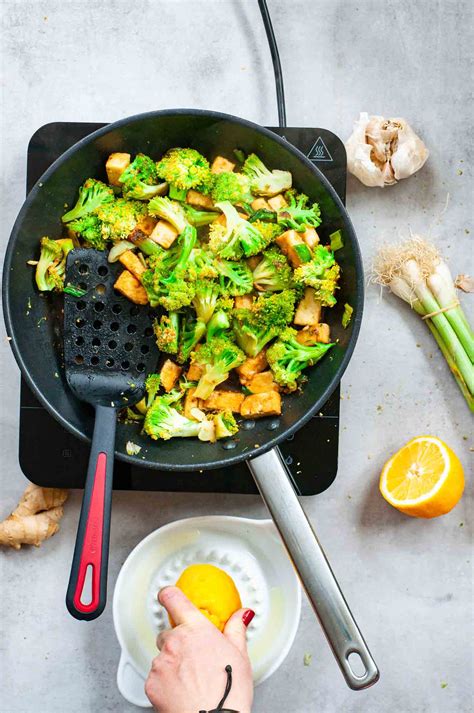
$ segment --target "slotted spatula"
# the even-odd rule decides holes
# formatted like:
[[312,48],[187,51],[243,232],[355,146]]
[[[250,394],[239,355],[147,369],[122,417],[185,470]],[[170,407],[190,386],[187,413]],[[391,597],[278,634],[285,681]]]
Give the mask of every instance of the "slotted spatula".
[[[70,251],[67,261],[64,312],[64,346],[65,372],[68,385],[77,397],[95,407],[95,422],[86,481],[66,601],[69,612],[77,619],[91,620],[101,615],[106,603],[107,577],[116,421],[118,409],[133,405],[144,396],[146,374],[155,369],[158,354],[153,334],[149,307],[136,305],[115,291],[114,282],[123,268],[118,264],[108,264],[105,252],[82,248]],[[69,292],[76,292],[82,296],[75,296]]]

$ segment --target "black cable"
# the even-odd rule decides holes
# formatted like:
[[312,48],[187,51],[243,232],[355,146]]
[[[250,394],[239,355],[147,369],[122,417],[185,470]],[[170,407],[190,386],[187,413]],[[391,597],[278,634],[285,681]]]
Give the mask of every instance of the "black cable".
[[283,79],[279,53],[268,8],[265,0],[257,0],[265,29],[268,41],[274,69],[276,89],[278,113],[278,119],[279,127],[286,127],[286,114]]
[[221,700],[218,704],[216,710],[218,711],[222,710],[222,708],[230,692],[232,685],[232,668],[229,664],[225,668],[227,675],[227,681],[225,690],[223,696]]

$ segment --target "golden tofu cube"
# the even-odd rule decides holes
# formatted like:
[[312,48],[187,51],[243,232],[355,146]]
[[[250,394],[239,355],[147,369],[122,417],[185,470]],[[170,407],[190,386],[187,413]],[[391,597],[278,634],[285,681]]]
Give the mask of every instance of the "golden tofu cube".
[[246,397],[242,404],[240,413],[245,418],[256,418],[281,415],[281,398],[279,392],[271,390],[273,391],[254,394]]
[[251,204],[251,206],[254,211],[261,210],[271,210],[269,203],[265,198],[261,197],[260,198],[256,198]]
[[282,209],[288,206],[287,202],[282,194],[277,195],[272,197],[268,199],[268,203],[272,211],[277,211]]
[[201,408],[204,410],[209,410],[222,411],[229,410],[233,412],[239,413],[244,397],[242,393],[233,391],[216,390],[205,400],[201,400]]
[[268,366],[268,362],[266,356],[266,350],[262,350],[254,357],[247,357],[245,361],[240,366],[236,368],[241,383],[245,385],[257,374],[264,371]]
[[160,384],[162,385],[166,392],[170,392],[173,388],[178,380],[182,372],[182,367],[179,366],[171,360],[167,359],[164,363],[160,371]]
[[217,156],[213,161],[211,165],[211,173],[216,174],[227,172],[232,172],[234,169],[236,164],[230,161],[222,156]]
[[131,250],[128,250],[120,255],[119,260],[124,267],[130,272],[139,280],[146,269],[141,261],[137,255]]
[[313,326],[305,328],[299,332],[296,338],[299,343],[307,345],[313,345],[317,343],[330,343],[330,328],[328,324],[324,323],[320,323]]
[[151,239],[162,247],[168,249],[174,242],[178,236],[178,231],[168,222],[164,220],[159,220],[150,235]]
[[192,419],[193,417],[190,411],[195,408],[201,408],[201,399],[194,397],[195,388],[191,388],[187,390],[184,402],[184,409],[183,413],[187,418]]
[[312,250],[319,244],[320,240],[317,231],[312,227],[306,227],[304,233],[300,234],[303,240],[310,249]]
[[157,223],[157,219],[151,216],[147,215],[146,216],[140,217],[137,223],[136,228],[142,232],[145,236],[150,236],[154,229]]
[[297,325],[302,326],[309,326],[316,325],[320,322],[322,305],[315,297],[315,293],[314,289],[310,287],[305,288],[304,296],[298,304],[293,322]]
[[120,293],[136,304],[143,305],[148,304],[148,297],[146,292],[140,282],[132,273],[125,269],[119,276],[114,285],[114,288]]
[[187,372],[186,377],[188,381],[199,381],[202,375],[203,371],[202,367],[196,363],[191,363]]
[[249,294],[248,295],[236,296],[234,299],[234,309],[243,309],[250,308],[253,303],[253,295]]
[[211,209],[214,207],[214,203],[210,197],[192,189],[187,192],[186,201],[188,204],[194,207],[204,209]]
[[278,237],[275,240],[294,268],[298,267],[305,262],[309,261],[311,258],[310,250],[306,244],[295,230],[288,230]]
[[330,325],[326,323],[319,323],[317,326],[318,339],[317,342],[322,343],[329,344],[331,342]]
[[263,393],[268,392],[274,390],[279,391],[278,387],[273,378],[273,373],[270,371],[263,371],[263,372],[256,374],[246,383],[246,387],[254,394]]
[[117,186],[120,186],[119,178],[126,168],[130,165],[131,157],[130,153],[112,153],[108,158],[106,164],[106,170],[109,184]]

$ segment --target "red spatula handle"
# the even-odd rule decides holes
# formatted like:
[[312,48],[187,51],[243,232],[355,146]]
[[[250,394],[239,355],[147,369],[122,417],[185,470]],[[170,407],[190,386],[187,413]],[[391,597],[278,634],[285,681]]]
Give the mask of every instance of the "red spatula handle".
[[97,618],[102,612],[106,604],[109,543],[116,420],[116,410],[110,407],[98,406],[96,410],[96,416],[88,469],[69,583],[66,598],[66,604],[71,615],[78,619],[89,620]]

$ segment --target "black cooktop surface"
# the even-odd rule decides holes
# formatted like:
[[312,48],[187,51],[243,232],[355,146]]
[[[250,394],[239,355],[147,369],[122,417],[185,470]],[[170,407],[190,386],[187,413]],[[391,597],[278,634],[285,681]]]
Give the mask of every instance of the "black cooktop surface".
[[[67,432],[40,404],[22,379],[21,394],[19,456],[20,465],[26,477],[33,482],[46,487],[83,487],[87,468],[89,446]],[[300,495],[312,495],[325,491],[337,475],[340,392],[338,388],[319,413],[297,433],[281,444],[280,449],[297,491]],[[202,492],[257,493],[256,486],[245,463],[223,469],[181,473],[151,470],[115,460],[114,489]],[[326,130],[317,128],[270,128],[302,151],[326,176],[344,202],[346,186],[346,156],[344,146],[338,137]],[[34,134],[28,146],[27,185],[28,191],[56,158],[77,141],[104,125],[93,123],[58,123],[46,124]]]

